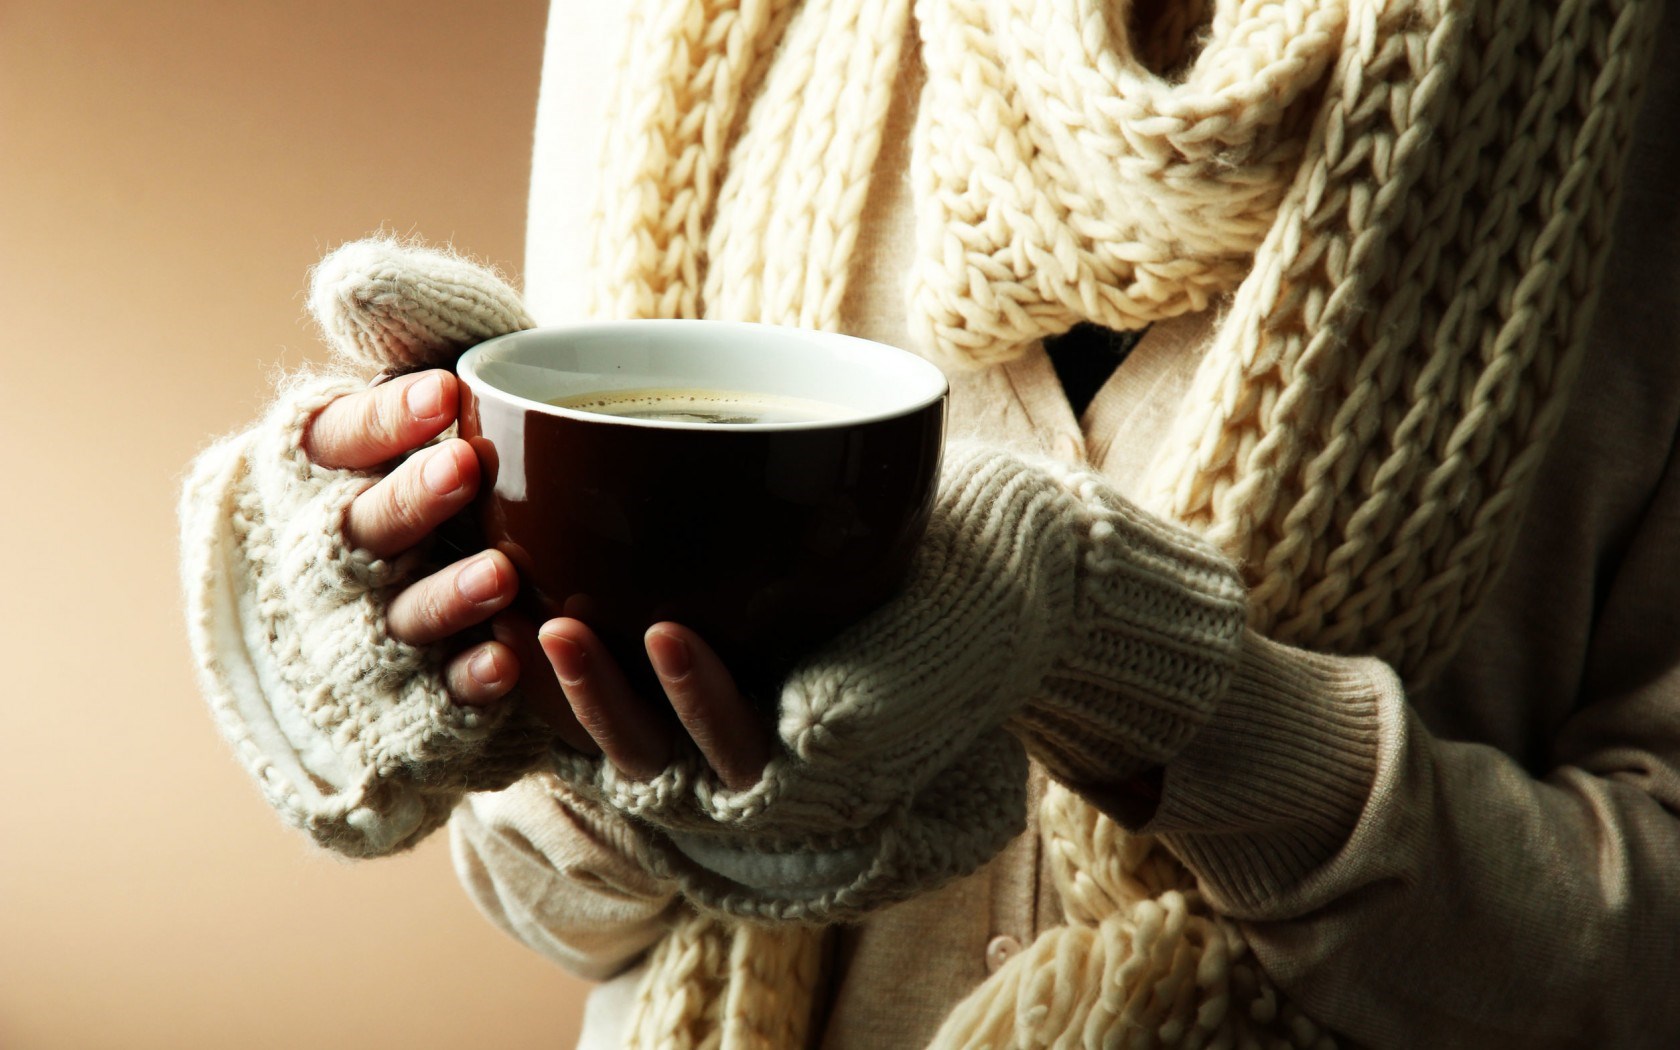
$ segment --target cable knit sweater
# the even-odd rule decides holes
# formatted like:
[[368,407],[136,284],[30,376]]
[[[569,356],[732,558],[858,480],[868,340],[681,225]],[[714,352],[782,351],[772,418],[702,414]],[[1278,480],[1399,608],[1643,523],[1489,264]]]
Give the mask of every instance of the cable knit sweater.
[[[1680,358],[1673,353],[1680,203],[1662,178],[1680,157],[1653,134],[1677,85],[1657,82],[1629,179],[1629,197],[1583,380],[1545,468],[1509,569],[1449,666],[1428,692],[1409,696],[1378,660],[1314,655],[1249,634],[1212,718],[1169,762],[1149,831],[1165,835],[1219,910],[1238,918],[1268,973],[1318,1020],[1377,1045],[1671,1045],[1680,1020],[1665,991],[1677,975],[1667,933],[1680,921],[1671,875],[1680,850],[1677,708],[1680,704],[1680,625],[1672,613],[1680,497],[1667,460],[1680,424]],[[632,964],[682,905],[677,881],[652,872],[639,830],[551,773],[533,773],[505,790],[473,795],[450,821],[461,879],[491,920],[564,966],[606,981],[593,997],[585,1046],[614,1047],[639,975]],[[869,916],[843,934],[822,978],[820,1043],[827,1047],[922,1047],[959,998],[1060,916],[1049,873],[1056,860],[1031,826],[979,873]],[[1216,310],[1156,325],[1082,417],[1075,420],[1041,351],[953,382],[954,431],[1030,453],[1094,465],[1122,493],[1134,488],[1206,343]],[[560,6],[550,31],[532,199],[528,300],[539,321],[580,314],[594,109],[618,27],[616,9]],[[909,220],[907,188],[892,176],[875,180],[842,318],[847,330],[906,344],[901,296]],[[210,499],[217,481],[295,425],[296,405],[202,460],[186,505],[188,557],[247,549],[253,516]],[[244,711],[279,732],[248,740],[248,760],[320,788],[322,770],[381,769],[377,754],[305,753],[308,728]],[[902,170],[918,70],[903,73],[878,165],[890,176]],[[348,825],[382,836],[363,851],[385,851],[430,828],[443,813],[423,806],[407,823],[364,818],[347,805]],[[216,654],[249,650],[228,626],[286,618],[284,606],[209,609],[203,630],[222,639]],[[439,709],[437,754],[484,744],[493,728]],[[1122,819],[1130,812],[1124,787],[1083,769],[1083,790]],[[395,577],[350,560],[338,586],[366,591]],[[361,480],[323,478],[322,514],[330,513]],[[516,733],[500,768],[505,778],[529,759]],[[427,658],[372,639],[380,660],[423,662]],[[211,547],[194,540],[226,528],[246,533]],[[420,775],[445,800],[463,786]],[[207,574],[250,572],[238,563],[200,566]],[[1055,756],[1054,739],[1033,748],[1042,759]]]

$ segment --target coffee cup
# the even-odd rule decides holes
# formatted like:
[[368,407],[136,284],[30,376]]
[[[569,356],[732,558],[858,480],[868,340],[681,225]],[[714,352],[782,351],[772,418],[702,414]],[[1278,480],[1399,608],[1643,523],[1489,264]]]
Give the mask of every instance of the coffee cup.
[[485,543],[506,553],[521,574],[521,607],[536,621],[571,615],[591,626],[637,685],[653,686],[641,638],[650,625],[668,619],[692,628],[717,650],[749,695],[771,690],[799,654],[888,599],[901,583],[931,512],[943,444],[948,385],[937,368],[907,351],[845,335],[753,324],[682,320],[645,320],[538,328],[490,339],[460,357],[460,433],[476,450],[485,471],[472,513]]

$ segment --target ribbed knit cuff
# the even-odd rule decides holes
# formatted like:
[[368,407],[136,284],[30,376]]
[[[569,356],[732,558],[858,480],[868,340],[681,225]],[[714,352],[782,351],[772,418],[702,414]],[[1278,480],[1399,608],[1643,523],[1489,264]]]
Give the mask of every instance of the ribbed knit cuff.
[[1081,505],[1075,599],[1059,656],[1028,703],[1009,725],[1053,776],[1073,788],[1103,791],[1172,759],[1205,724],[1227,690],[1237,659],[1246,620],[1246,593],[1239,574],[1229,560],[1194,533],[1137,509],[1096,476],[1076,473],[1063,479]]
[[1217,713],[1166,768],[1161,799],[1152,820],[1139,830],[1159,835],[1197,877],[1221,910],[1239,917],[1261,913],[1266,901],[1292,888],[1336,854],[1349,839],[1369,796],[1376,770],[1379,733],[1376,683],[1365,660],[1316,654],[1279,644],[1250,631],[1245,636],[1241,658]]

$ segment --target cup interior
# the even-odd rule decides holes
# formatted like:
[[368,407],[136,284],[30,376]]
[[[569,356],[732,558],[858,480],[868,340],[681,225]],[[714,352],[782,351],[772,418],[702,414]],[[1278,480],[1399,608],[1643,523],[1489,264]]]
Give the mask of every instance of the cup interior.
[[481,343],[462,356],[456,370],[477,396],[513,402],[533,410],[628,426],[716,429],[714,424],[604,416],[547,403],[553,400],[603,392],[652,388],[726,390],[822,402],[837,410],[832,418],[794,423],[725,423],[738,429],[806,429],[846,425],[913,412],[944,396],[949,386],[937,367],[907,351],[851,336],[768,325],[701,320],[641,320],[546,327],[504,335]]

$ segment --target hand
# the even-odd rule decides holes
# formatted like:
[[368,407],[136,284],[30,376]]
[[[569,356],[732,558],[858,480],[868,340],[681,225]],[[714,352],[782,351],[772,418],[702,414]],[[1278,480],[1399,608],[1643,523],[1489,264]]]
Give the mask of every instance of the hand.
[[[314,416],[305,434],[304,451],[317,466],[360,470],[376,469],[427,444],[454,423],[458,404],[457,379],[451,372],[436,368],[335,399]],[[477,457],[465,440],[451,439],[417,452],[353,500],[345,515],[346,542],[381,558],[398,559],[427,541],[439,525],[468,506],[478,488],[481,470]],[[455,563],[403,588],[390,602],[387,619],[390,636],[413,645],[447,644],[467,629],[482,624],[508,607],[517,591],[517,574],[504,553],[488,550]],[[465,645],[446,664],[445,679],[452,698],[466,705],[485,705],[506,696],[519,679],[520,660],[508,642],[500,639]]]
[[[447,440],[461,393],[448,369],[472,344],[534,326],[515,289],[496,273],[456,254],[385,237],[344,244],[313,268],[307,302],[338,367],[288,374],[256,425],[219,443],[198,458],[183,506],[190,634],[217,718],[271,803],[323,845],[353,856],[382,855],[410,847],[443,823],[463,793],[503,788],[546,761],[555,738],[534,707],[509,695],[521,666],[541,667],[541,651],[528,661],[495,628],[515,595],[516,575],[506,556],[486,551],[416,582],[433,529],[468,506],[480,486],[480,462],[463,441]],[[383,370],[414,373],[369,390],[350,376]]]
[[[1028,750],[1067,784],[1106,786],[1162,765],[1205,723],[1226,687],[1240,642],[1246,610],[1240,576],[1224,557],[1188,532],[1142,514],[1094,474],[981,446],[950,445],[933,514],[900,594],[795,665],[779,688],[772,741],[739,732],[755,722],[719,665],[689,645],[690,669],[662,667],[665,689],[696,747],[660,728],[656,710],[621,685],[610,663],[568,651],[586,637],[572,621],[550,621],[542,639],[577,713],[612,761],[556,755],[556,774],[579,791],[635,818],[646,832],[637,854],[650,871],[673,878],[699,906],[746,917],[839,921],[974,871],[1021,830],[1025,817]],[[648,640],[651,658],[669,661],[665,636],[681,629],[661,624]]]
[[[437,368],[334,399],[313,418],[304,437],[304,451],[315,464],[331,468],[371,470],[424,446],[455,422],[458,399],[456,380],[452,373]],[[345,517],[345,540],[381,558],[394,559],[423,544],[440,524],[466,507],[476,493],[480,476],[478,459],[465,440],[451,439],[413,455],[351,502]],[[389,603],[388,630],[395,639],[417,646],[445,642],[507,608],[516,593],[517,579],[513,566],[501,552],[487,551],[460,561],[403,588]],[[499,640],[466,646],[449,660],[445,675],[450,694],[463,704],[487,704],[504,696],[518,680],[518,661],[511,649]]]
[[679,724],[674,724],[662,704],[633,690],[621,668],[590,628],[577,619],[559,618],[545,623],[537,634],[541,648],[550,663],[574,721],[617,769],[633,779],[648,780],[666,766],[682,743],[679,735],[685,731],[718,778],[731,790],[745,790],[757,782],[770,758],[773,737],[715,652],[694,631],[670,622],[653,625],[643,637],[648,656]]

